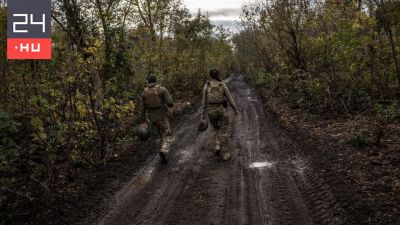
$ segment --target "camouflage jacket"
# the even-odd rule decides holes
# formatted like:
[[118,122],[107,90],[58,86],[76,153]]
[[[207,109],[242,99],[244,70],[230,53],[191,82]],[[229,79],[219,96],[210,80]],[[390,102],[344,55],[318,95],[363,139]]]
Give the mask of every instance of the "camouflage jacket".
[[208,90],[210,82],[215,82],[222,83],[223,87],[223,92],[224,97],[232,108],[235,110],[237,110],[237,108],[236,104],[231,95],[227,86],[224,82],[217,81],[215,80],[211,80],[206,83],[203,89],[202,104],[203,112],[205,112],[207,108],[207,100]]
[[157,91],[161,101],[162,106],[159,108],[154,109],[146,108],[146,107],[145,103],[144,105],[143,92],[141,96],[140,107],[140,117],[142,121],[148,119],[151,121],[158,121],[162,120],[166,118],[168,114],[168,107],[173,107],[173,101],[171,96],[169,92],[166,88],[159,85],[153,84],[155,83],[151,83],[146,85],[148,86],[146,87],[155,87]]

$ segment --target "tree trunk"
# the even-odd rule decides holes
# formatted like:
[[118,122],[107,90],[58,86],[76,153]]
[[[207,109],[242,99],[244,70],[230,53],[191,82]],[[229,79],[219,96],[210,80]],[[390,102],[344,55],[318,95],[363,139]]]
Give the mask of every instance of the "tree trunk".
[[292,46],[294,51],[294,55],[296,62],[297,65],[295,66],[298,67],[300,69],[305,70],[305,66],[303,62],[302,56],[301,56],[298,44],[297,37],[297,36],[294,30],[293,29],[290,31],[290,35],[292,40]]
[[[104,10],[102,3],[100,0],[96,0],[96,6],[99,12],[99,15],[101,22],[104,34],[105,52],[105,61],[103,66],[102,67],[102,77],[107,80],[110,75],[111,71],[111,56],[112,52],[111,43],[112,35],[109,24],[108,18],[106,18],[109,12]],[[108,3],[111,4],[113,3]]]
[[92,88],[90,84],[88,88],[91,108],[94,122],[96,127],[98,136],[101,142],[101,148],[100,155],[101,159],[104,159],[105,155],[105,151],[106,143],[102,128],[101,127],[100,123],[97,116],[95,107],[95,103],[92,92]]
[[400,88],[400,71],[399,64],[397,58],[397,54],[396,47],[394,41],[392,30],[389,23],[388,22],[386,23],[385,21],[385,26],[384,26],[390,42],[392,54],[393,59],[395,64],[397,77],[398,84],[398,88]]

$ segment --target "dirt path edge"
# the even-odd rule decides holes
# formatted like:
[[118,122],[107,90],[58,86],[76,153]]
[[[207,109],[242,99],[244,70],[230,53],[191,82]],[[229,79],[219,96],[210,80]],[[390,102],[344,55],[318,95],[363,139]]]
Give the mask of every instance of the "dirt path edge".
[[[364,186],[361,186],[356,182],[359,177],[359,172],[366,169],[361,168],[358,155],[366,150],[356,149],[347,142],[343,142],[334,137],[327,135],[318,135],[313,134],[304,122],[298,123],[295,118],[291,123],[282,118],[282,111],[278,108],[277,104],[286,105],[283,101],[273,94],[272,90],[265,88],[257,88],[257,91],[262,101],[265,112],[267,116],[272,118],[273,124],[286,132],[291,138],[295,142],[301,147],[299,150],[302,154],[311,158],[311,166],[318,176],[323,178],[330,187],[335,198],[340,204],[343,209],[346,220],[346,224],[353,225],[364,225],[362,224],[375,225],[384,224],[397,225],[396,218],[400,218],[392,211],[373,202],[372,198],[368,198]],[[397,208],[394,204],[391,208]],[[287,112],[290,114],[296,112]],[[379,215],[385,215],[384,217]]]

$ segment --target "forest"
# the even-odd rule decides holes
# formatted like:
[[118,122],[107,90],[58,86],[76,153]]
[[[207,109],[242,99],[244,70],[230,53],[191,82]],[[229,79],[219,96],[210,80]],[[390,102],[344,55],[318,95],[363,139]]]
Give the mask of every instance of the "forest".
[[400,5],[398,1],[367,0],[361,1],[263,1],[257,4],[249,5],[244,8],[242,24],[244,29],[241,33],[233,38],[242,67],[260,86],[273,82],[278,93],[297,107],[308,108],[318,114],[327,113],[335,113],[342,116],[349,116],[357,112],[373,109],[387,122],[392,121],[399,106],[398,100],[400,89],[400,68],[398,56],[399,47]]
[[354,135],[358,147],[380,143],[385,132],[398,132],[400,105],[400,1],[391,0],[257,0],[243,6],[238,34],[221,27],[213,26],[206,12],[191,13],[180,0],[52,0],[52,60],[7,60],[5,47],[7,40],[7,2],[0,0],[0,175],[0,224],[21,224],[29,220],[34,224],[42,224],[49,215],[63,215],[59,206],[86,187],[74,181],[82,172],[95,168],[108,168],[115,154],[126,152],[135,144],[134,129],[139,123],[138,119],[139,97],[143,89],[147,75],[151,73],[157,74],[158,81],[168,89],[176,100],[188,98],[199,98],[210,68],[218,68],[224,78],[234,73],[246,75],[247,82],[259,88],[267,88],[292,108],[323,118],[354,118],[360,115],[366,116],[376,124],[371,134],[362,130]]

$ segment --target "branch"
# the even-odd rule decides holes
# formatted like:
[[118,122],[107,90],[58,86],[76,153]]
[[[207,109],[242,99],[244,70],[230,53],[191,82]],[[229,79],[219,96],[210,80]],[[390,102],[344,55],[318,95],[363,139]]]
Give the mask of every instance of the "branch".
[[0,188],[4,191],[6,191],[17,196],[27,200],[33,203],[35,201],[36,201],[47,207],[57,211],[60,209],[53,207],[55,206],[52,206],[38,199],[33,198],[22,194],[12,190],[1,187]]
[[63,30],[67,33],[68,33],[68,31],[66,27],[60,22],[54,14],[54,12],[52,12],[51,16],[52,18],[61,28]]

